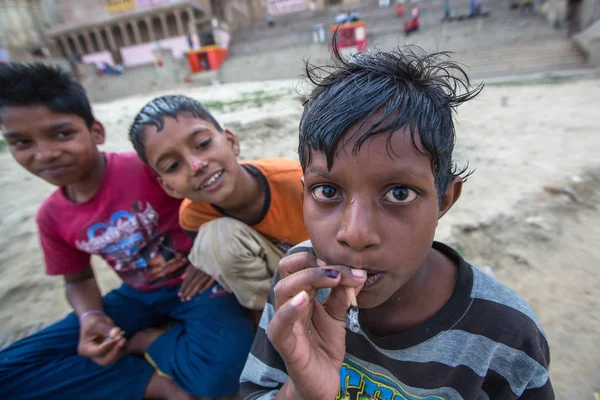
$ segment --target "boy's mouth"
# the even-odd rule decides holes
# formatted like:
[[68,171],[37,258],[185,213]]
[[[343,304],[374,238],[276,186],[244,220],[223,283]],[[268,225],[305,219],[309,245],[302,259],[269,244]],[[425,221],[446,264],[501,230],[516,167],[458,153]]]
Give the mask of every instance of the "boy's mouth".
[[198,187],[198,190],[209,190],[214,188],[216,183],[218,183],[219,179],[220,179],[224,172],[224,170],[220,170],[208,178],[205,183],[204,183]]
[[70,164],[66,164],[68,165],[60,165],[49,167],[44,168],[39,170],[38,173],[39,175],[48,176],[58,176],[63,174],[69,170],[72,165]]
[[367,272],[367,277],[363,290],[368,288],[376,284],[385,274],[384,272],[368,271]]

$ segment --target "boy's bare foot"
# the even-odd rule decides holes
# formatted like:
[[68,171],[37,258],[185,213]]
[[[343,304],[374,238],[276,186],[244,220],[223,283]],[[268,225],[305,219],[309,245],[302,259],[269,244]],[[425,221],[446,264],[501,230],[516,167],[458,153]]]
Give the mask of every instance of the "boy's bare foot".
[[143,355],[146,351],[150,345],[155,340],[161,335],[167,331],[167,329],[155,328],[148,328],[137,333],[127,341],[127,352],[131,354]]
[[193,396],[187,393],[180,388],[170,379],[162,377],[155,373],[151,378],[146,388],[144,395],[144,399],[156,399],[179,400],[194,400]]

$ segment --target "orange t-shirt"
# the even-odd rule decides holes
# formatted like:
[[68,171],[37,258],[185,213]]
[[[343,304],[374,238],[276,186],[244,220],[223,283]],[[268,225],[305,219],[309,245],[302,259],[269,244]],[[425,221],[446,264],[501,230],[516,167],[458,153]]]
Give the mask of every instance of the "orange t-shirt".
[[[272,158],[240,163],[261,179],[261,175],[266,183],[268,208],[259,222],[250,226],[255,230],[273,241],[284,250],[309,239],[303,220],[303,189],[301,181],[302,171],[298,161],[281,158]],[[196,232],[203,223],[226,216],[208,203],[196,203],[186,198],[181,204],[179,215],[179,223],[184,230]]]

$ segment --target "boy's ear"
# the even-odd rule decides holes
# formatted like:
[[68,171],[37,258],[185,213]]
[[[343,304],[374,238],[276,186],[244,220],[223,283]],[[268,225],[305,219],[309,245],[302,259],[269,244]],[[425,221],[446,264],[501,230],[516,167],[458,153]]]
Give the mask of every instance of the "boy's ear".
[[105,140],[105,130],[103,125],[98,121],[94,121],[91,126],[90,130],[92,134],[93,138],[95,144],[98,145],[104,144]]
[[158,177],[157,179],[159,183],[165,192],[170,196],[174,198],[181,199],[185,198],[175,190],[168,185],[161,177]]
[[460,197],[462,191],[462,187],[463,181],[461,177],[457,176],[452,179],[447,188],[445,193],[441,199],[439,208],[438,219],[442,218],[452,207]]
[[233,151],[236,157],[239,156],[240,150],[240,145],[239,140],[235,134],[228,129],[225,129],[223,133],[225,136],[226,134],[226,139],[231,145]]

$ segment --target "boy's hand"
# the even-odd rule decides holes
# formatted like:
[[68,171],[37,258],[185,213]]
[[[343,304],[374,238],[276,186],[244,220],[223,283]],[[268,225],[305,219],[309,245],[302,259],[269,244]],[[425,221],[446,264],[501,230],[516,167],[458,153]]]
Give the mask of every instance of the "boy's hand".
[[78,354],[85,357],[89,358],[101,366],[105,366],[117,362],[125,353],[125,346],[126,340],[123,336],[121,329],[117,327],[109,317],[101,315],[89,315],[83,319],[80,328],[80,337],[78,345]]
[[[350,305],[350,301],[346,292],[346,287],[362,288],[366,280],[365,271],[355,270],[343,266],[325,267],[325,263],[317,259],[309,253],[297,253],[282,259],[279,265],[281,279],[275,287],[275,314],[268,327],[268,337],[285,362],[289,378],[286,390],[294,392],[292,397],[299,399],[334,399],[338,393],[340,382],[339,370],[344,358],[346,347],[346,312]],[[315,299],[316,291],[322,288],[332,288],[331,292],[327,300],[322,304]]]
[[186,270],[184,278],[180,288],[179,295],[181,301],[185,302],[190,300],[199,293],[213,286],[215,282],[214,278],[190,264]]

